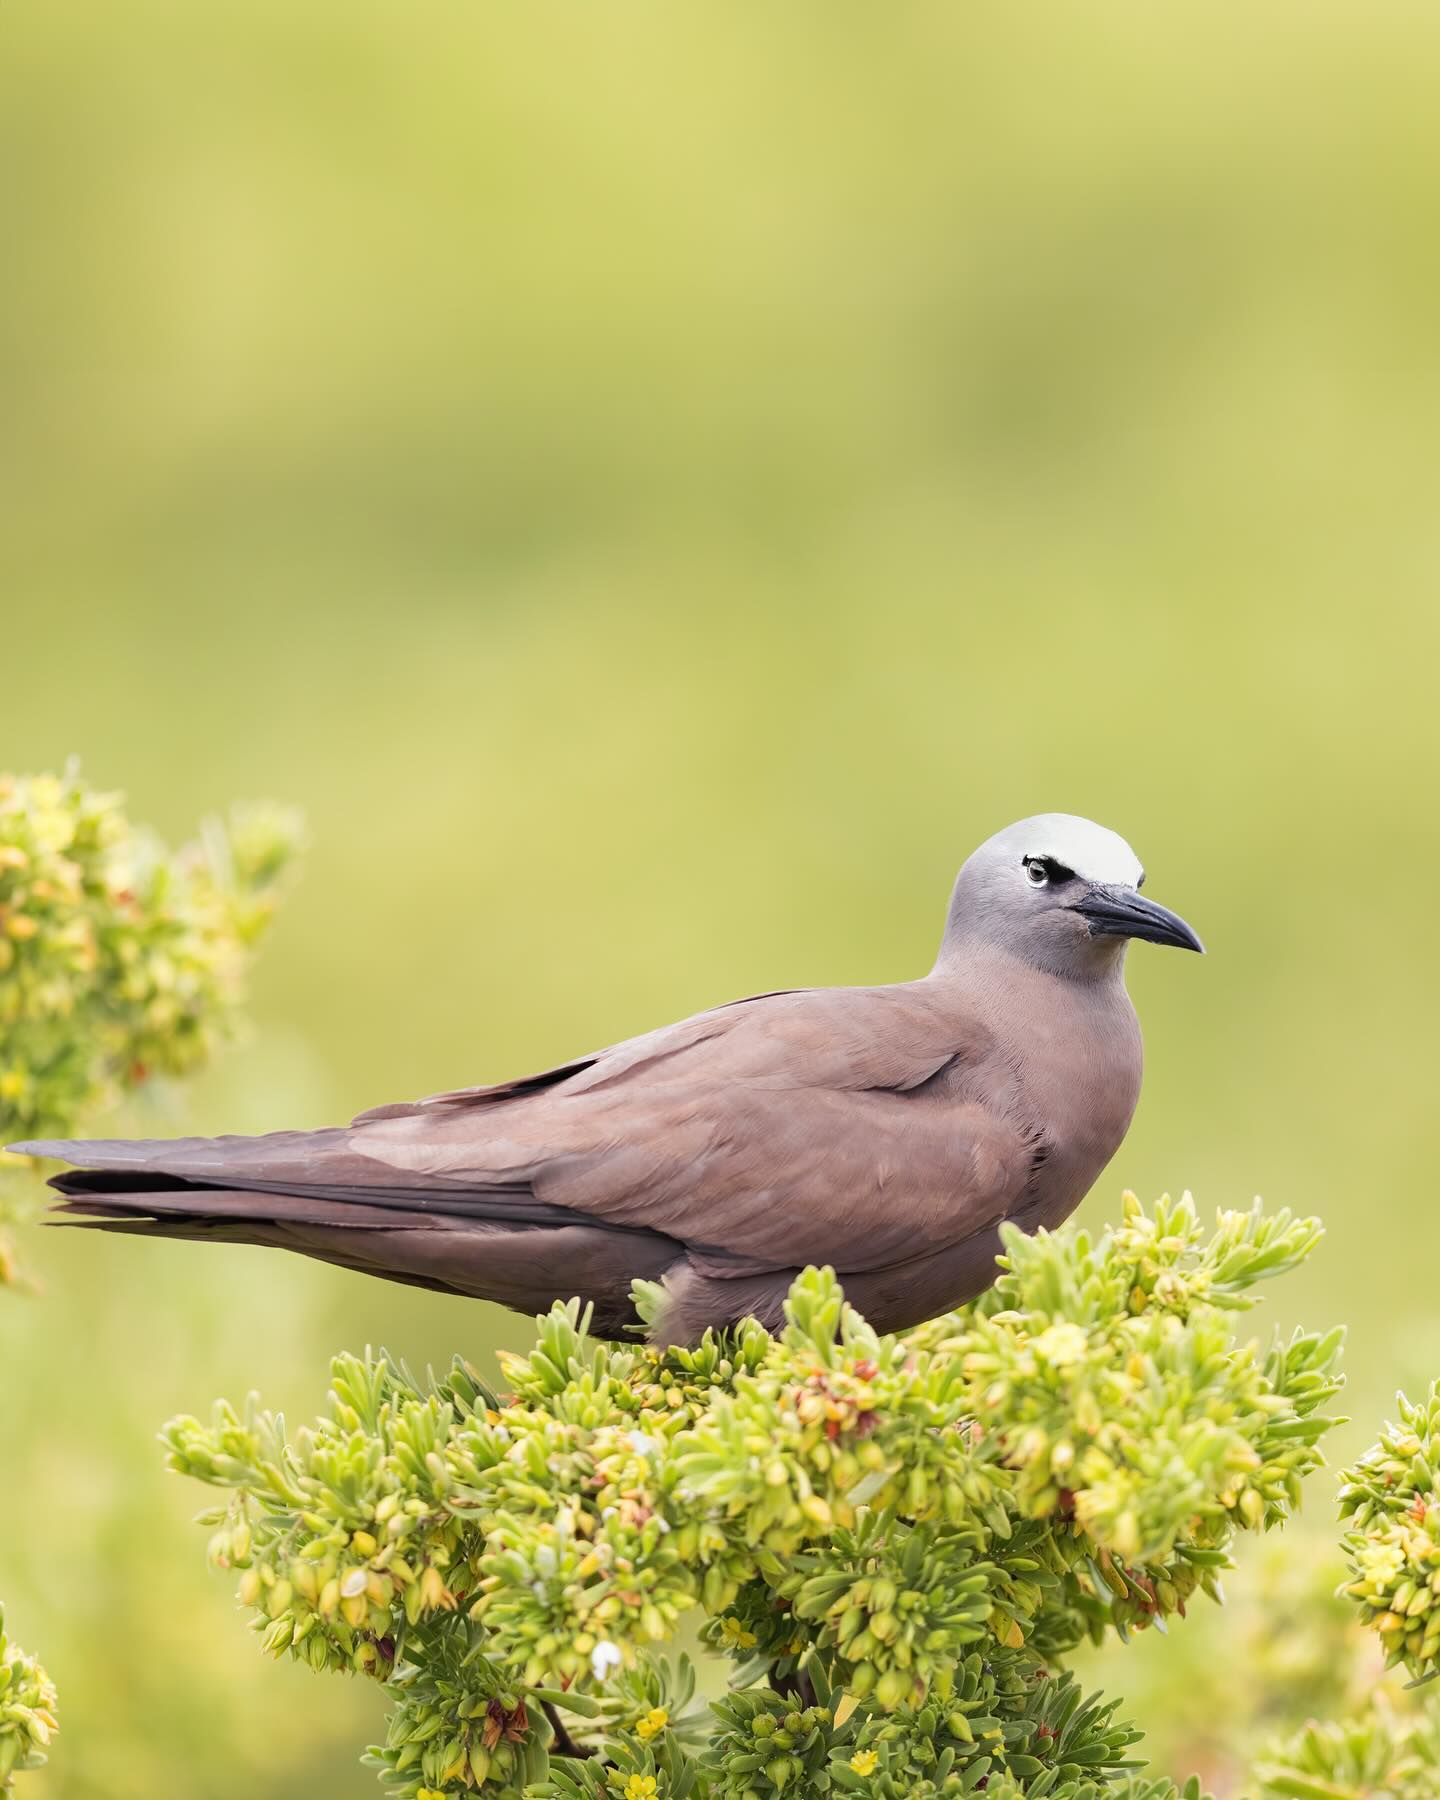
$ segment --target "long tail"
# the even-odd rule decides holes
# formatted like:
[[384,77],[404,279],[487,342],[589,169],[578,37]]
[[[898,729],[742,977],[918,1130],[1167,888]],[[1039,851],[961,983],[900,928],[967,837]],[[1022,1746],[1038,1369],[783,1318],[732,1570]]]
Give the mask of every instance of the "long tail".
[[221,1139],[46,1141],[14,1145],[16,1151],[80,1163],[50,1179],[60,1196],[52,1223],[129,1234],[276,1247],[407,1285],[492,1301],[530,1315],[547,1309],[553,1300],[578,1294],[596,1304],[596,1329],[619,1332],[631,1326],[630,1283],[636,1278],[659,1279],[674,1260],[679,1246],[655,1233],[608,1228],[525,1197],[430,1189],[410,1191],[394,1186],[397,1174],[354,1152],[348,1131],[342,1130]]

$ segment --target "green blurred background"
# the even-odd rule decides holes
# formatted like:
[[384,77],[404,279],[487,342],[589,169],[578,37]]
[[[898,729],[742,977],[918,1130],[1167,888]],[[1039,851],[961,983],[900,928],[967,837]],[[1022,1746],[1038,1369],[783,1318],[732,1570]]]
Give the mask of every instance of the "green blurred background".
[[[302,804],[315,847],[255,981],[252,1036],[196,1088],[127,1123],[151,1131],[318,1125],[382,1100],[530,1069],[747,990],[904,977],[928,967],[954,866],[983,835],[1030,810],[1077,809],[1120,829],[1211,947],[1205,962],[1138,949],[1131,962],[1150,1066],[1136,1127],[1087,1209],[1108,1217],[1122,1185],[1319,1210],[1331,1241],[1271,1310],[1314,1323],[1349,1318],[1354,1447],[1392,1391],[1440,1370],[1434,1208],[1440,506],[1440,16],[1417,5],[798,6],[385,6],[23,0],[7,9],[0,69],[0,532],[5,568],[0,767],[55,767],[70,753],[168,834],[240,795]],[[331,1350],[381,1340],[418,1362],[517,1339],[504,1316],[268,1254],[29,1234],[47,1299],[0,1298],[0,1595],[62,1687],[65,1732],[35,1799],[369,1795],[354,1754],[377,1715],[370,1692],[261,1660],[186,1518],[204,1497],[163,1474],[152,1432],[167,1415],[255,1385],[295,1417],[319,1403]],[[1132,1689],[1170,1651],[1147,1643],[1109,1672]],[[1151,1716],[1159,1751],[1185,1758],[1191,1729]]]

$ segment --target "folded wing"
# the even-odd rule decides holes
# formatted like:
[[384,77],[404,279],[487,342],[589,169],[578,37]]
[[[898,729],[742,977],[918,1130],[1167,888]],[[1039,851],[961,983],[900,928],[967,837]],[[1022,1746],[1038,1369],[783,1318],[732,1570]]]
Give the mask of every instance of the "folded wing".
[[497,1087],[462,1090],[362,1115],[349,1127],[248,1138],[52,1141],[22,1147],[82,1165],[55,1179],[70,1211],[103,1226],[274,1243],[374,1272],[532,1308],[549,1297],[579,1292],[612,1297],[634,1276],[673,1272],[679,1262],[709,1280],[738,1280],[824,1261],[845,1273],[891,1269],[989,1232],[1023,1198],[1038,1147],[1020,1109],[1014,1075],[995,1054],[988,1030],[921,983],[892,987],[773,994],[723,1007],[558,1068]]

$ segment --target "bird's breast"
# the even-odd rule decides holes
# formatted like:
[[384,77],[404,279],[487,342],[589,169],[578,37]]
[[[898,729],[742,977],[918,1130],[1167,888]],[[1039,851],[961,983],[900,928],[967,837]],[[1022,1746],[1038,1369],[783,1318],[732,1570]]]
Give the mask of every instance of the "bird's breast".
[[1116,1153],[1127,1132],[1138,1101],[1142,1070],[1142,1048],[1138,1021],[1123,987],[1117,983],[1113,992],[1066,994],[1029,1010],[1030,1026],[1018,1057],[1022,1105],[1037,1142],[1035,1173],[1017,1222],[1028,1228],[1057,1226],[1073,1212]]

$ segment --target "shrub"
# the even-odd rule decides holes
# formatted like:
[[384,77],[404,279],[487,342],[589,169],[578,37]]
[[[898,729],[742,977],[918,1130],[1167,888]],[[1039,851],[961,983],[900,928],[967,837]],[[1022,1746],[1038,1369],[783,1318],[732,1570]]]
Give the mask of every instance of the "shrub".
[[119,796],[93,790],[71,768],[62,776],[0,777],[0,1022],[4,1045],[0,1072],[0,1141],[62,1133],[153,1075],[185,1075],[200,1066],[235,1021],[245,967],[277,905],[282,879],[299,845],[296,817],[276,807],[236,808],[227,822],[207,821],[195,841],[172,853],[153,834],[129,824]]
[[[529,1356],[502,1357],[503,1398],[464,1362],[421,1381],[385,1354],[336,1358],[327,1412],[293,1436],[254,1400],[165,1428],[170,1466],[230,1492],[206,1517],[215,1566],[233,1569],[267,1651],[382,1681],[395,1699],[386,1738],[368,1757],[395,1793],[416,1799],[541,1789],[578,1800],[823,1794],[1049,1796],[1054,1800],[1171,1800],[1184,1791],[1139,1772],[1136,1730],[1081,1688],[1062,1660],[1082,1642],[1167,1624],[1200,1595],[1215,1595],[1236,1534],[1283,1523],[1333,1421],[1339,1331],[1257,1340],[1238,1331],[1260,1281],[1298,1264],[1319,1239],[1315,1222],[1261,1211],[1223,1213],[1207,1232],[1188,1198],[1145,1209],[1128,1195],[1122,1222],[1101,1234],[1006,1232],[999,1282],[977,1302],[902,1336],[879,1336],[847,1306],[831,1272],[808,1270],[794,1282],[779,1339],[753,1326],[680,1350],[594,1341],[575,1302],[552,1309]],[[695,1631],[726,1679],[712,1707],[697,1698],[696,1668],[673,1645]]]
[[[276,907],[284,876],[300,844],[296,816],[276,807],[237,808],[226,822],[207,821],[195,842],[172,854],[156,837],[129,824],[118,796],[90,789],[73,766],[62,775],[0,777],[0,1146],[17,1138],[63,1134],[154,1075],[181,1076],[198,1068],[236,1021],[245,967]],[[0,1788],[39,1763],[55,1727],[55,1692],[38,1663],[7,1643],[0,1613]],[[20,1284],[18,1265],[4,1226],[24,1209],[35,1186],[29,1160],[0,1151],[0,1286]]]
[[1424,1400],[1415,1405],[1400,1396],[1400,1423],[1386,1425],[1377,1443],[1342,1477],[1341,1511],[1352,1527],[1343,1539],[1352,1578],[1347,1591],[1359,1604],[1364,1621],[1380,1636],[1389,1666],[1401,1665],[1419,1680],[1433,1678],[1440,1670],[1440,1496],[1435,1471],[1440,1465],[1440,1383],[1435,1383]]

